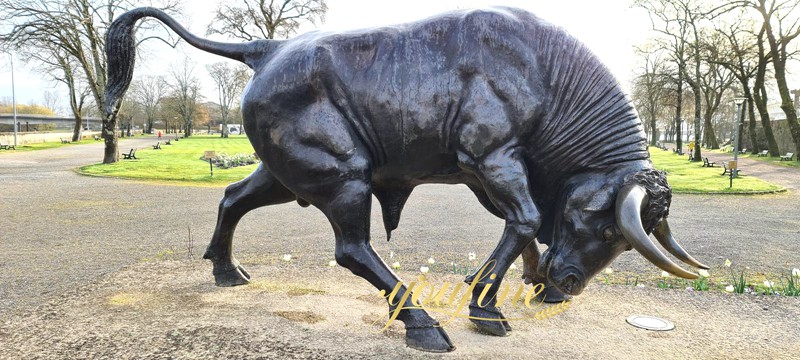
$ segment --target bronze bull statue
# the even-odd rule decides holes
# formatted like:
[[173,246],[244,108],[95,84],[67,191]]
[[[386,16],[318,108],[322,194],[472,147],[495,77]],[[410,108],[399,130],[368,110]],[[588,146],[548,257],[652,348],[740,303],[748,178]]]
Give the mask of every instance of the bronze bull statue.
[[[505,220],[503,236],[490,256],[496,277],[484,279],[473,291],[469,315],[482,331],[503,336],[511,329],[493,300],[481,307],[475,300],[489,284],[488,298],[493,298],[510,264],[522,254],[527,280],[546,283],[549,297],[580,294],[587,282],[622,252],[633,248],[663,270],[684,278],[697,278],[666,257],[647,236],[651,231],[667,251],[688,264],[705,269],[674,241],[666,221],[672,194],[664,173],[653,169],[640,119],[616,80],[587,47],[561,29],[517,8],[498,8],[452,12],[409,24],[347,32],[312,32],[287,40],[259,40],[246,43],[220,43],[197,37],[157,8],[139,8],[120,15],[107,32],[108,77],[106,118],[115,115],[132,76],[135,53],[134,26],[143,17],[158,18],[194,47],[245,63],[256,71],[242,97],[244,128],[262,163],[249,177],[228,187],[220,204],[217,226],[204,257],[211,260],[217,286],[245,285],[251,277],[232,255],[232,236],[238,221],[246,212],[262,206],[297,201],[301,206],[314,205],[327,216],[335,233],[335,261],[389,294],[400,279],[370,247],[370,211],[372,194],[380,201],[387,234],[397,227],[402,208],[414,187],[425,183],[466,184],[489,212]],[[445,332],[423,309],[413,309],[409,299],[397,316],[406,326],[406,344],[417,349],[442,353],[455,349]],[[535,240],[549,246],[541,258]]]

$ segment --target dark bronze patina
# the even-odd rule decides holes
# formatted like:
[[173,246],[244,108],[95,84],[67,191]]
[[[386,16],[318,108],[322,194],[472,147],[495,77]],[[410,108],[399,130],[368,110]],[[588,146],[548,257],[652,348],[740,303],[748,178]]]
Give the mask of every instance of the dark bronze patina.
[[[493,301],[481,308],[475,299],[491,283],[488,299],[494,296],[510,264],[522,253],[527,281],[546,283],[551,300],[581,293],[588,281],[622,252],[634,248],[659,267],[683,278],[697,277],[669,260],[647,236],[651,231],[668,251],[689,265],[706,268],[686,253],[673,239],[666,220],[672,194],[663,173],[652,168],[640,119],[613,76],[584,45],[561,29],[521,10],[510,8],[457,11],[409,24],[347,32],[311,32],[289,40],[261,40],[238,44],[214,42],[194,36],[162,11],[143,7],[121,15],[110,28],[107,35],[108,79],[106,117],[114,115],[131,80],[135,55],[134,24],[143,17],[156,17],[197,48],[243,62],[256,71],[242,98],[244,125],[254,149],[263,162],[246,180],[228,186],[220,205],[216,229],[204,257],[212,261],[216,283],[222,287],[248,283],[250,276],[232,255],[232,237],[236,224],[246,212],[262,206],[296,201],[302,206],[314,205],[327,216],[336,234],[336,262],[389,294],[399,279],[369,245],[371,195],[380,201],[387,235],[397,227],[402,208],[415,186],[428,183],[466,184],[489,212],[505,220],[506,226],[500,242],[486,261],[495,261],[496,279],[488,279],[474,289],[470,316],[502,320],[503,316]],[[406,324],[406,344],[420,350],[443,352],[454,348],[443,329],[423,310],[402,310],[398,318]],[[506,321],[473,320],[482,331],[503,336],[511,330]],[[540,258],[535,240],[549,247]]]

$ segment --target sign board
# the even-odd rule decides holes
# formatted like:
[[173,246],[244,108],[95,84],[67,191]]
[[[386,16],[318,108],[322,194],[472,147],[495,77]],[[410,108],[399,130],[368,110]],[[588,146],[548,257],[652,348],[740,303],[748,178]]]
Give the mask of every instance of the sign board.
[[214,159],[216,157],[215,152],[214,150],[208,150],[204,152],[204,158],[208,160]]
[[731,169],[738,169],[737,165],[737,161],[733,161],[733,160],[728,162],[728,168]]

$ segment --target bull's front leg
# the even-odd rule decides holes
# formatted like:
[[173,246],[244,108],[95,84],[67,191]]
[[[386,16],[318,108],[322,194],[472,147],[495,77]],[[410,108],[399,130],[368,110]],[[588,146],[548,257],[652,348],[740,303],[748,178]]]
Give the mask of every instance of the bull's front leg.
[[[512,329],[496,305],[496,293],[510,265],[520,255],[524,248],[534,240],[541,223],[540,214],[530,195],[527,171],[525,165],[514,146],[510,144],[496,150],[475,163],[473,169],[496,208],[503,214],[506,221],[503,235],[497,246],[481,268],[488,269],[493,268],[490,274],[481,277],[473,290],[470,308],[470,319],[483,331],[493,335],[504,336]],[[476,280],[476,273],[464,280],[470,284]],[[462,158],[462,163],[468,166],[473,159]],[[479,299],[487,287],[489,287],[481,302]]]

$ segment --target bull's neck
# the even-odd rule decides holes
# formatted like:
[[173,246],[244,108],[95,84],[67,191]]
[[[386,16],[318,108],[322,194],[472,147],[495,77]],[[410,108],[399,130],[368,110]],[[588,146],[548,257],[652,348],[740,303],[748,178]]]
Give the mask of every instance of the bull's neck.
[[595,169],[607,168],[624,162],[648,159],[646,140],[641,122],[629,99],[611,73],[582,43],[563,33],[554,32],[541,38],[540,52],[549,55],[540,59],[546,89],[549,96],[549,104],[536,133],[536,148],[532,150],[537,161],[555,171],[572,173]]

